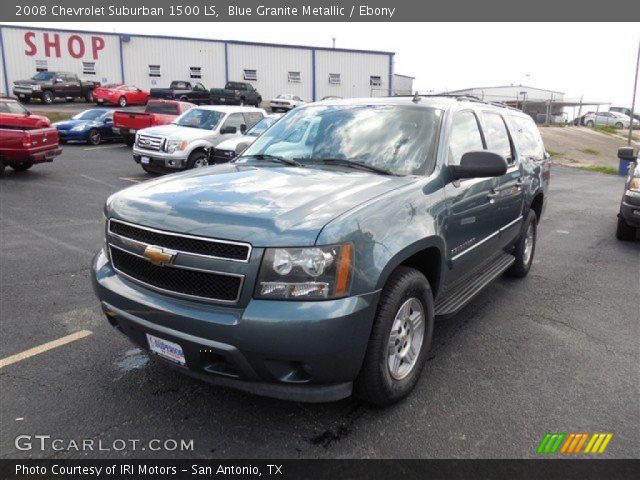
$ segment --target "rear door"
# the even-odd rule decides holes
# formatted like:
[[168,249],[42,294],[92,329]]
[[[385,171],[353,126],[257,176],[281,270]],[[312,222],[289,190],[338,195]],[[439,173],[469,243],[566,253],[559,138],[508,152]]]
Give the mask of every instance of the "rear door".
[[65,81],[66,97],[82,97],[82,90],[81,83],[79,79],[75,74],[65,73],[64,76]]
[[516,150],[505,119],[502,112],[493,111],[483,111],[483,129],[488,149],[503,156],[507,160],[508,166],[507,173],[499,178],[496,190],[498,194],[495,200],[496,212],[499,228],[501,232],[499,241],[500,246],[504,246],[517,236],[522,222],[522,215],[524,199],[523,186],[523,174],[522,167],[516,154]]
[[[447,283],[453,283],[471,273],[475,267],[482,264],[491,257],[494,252],[499,228],[496,213],[495,199],[497,195],[498,178],[475,178],[458,180],[447,184],[445,190],[447,209],[447,216],[444,232],[447,248],[447,255],[452,267],[451,278]],[[448,150],[448,165],[459,165],[463,154],[469,151],[486,149],[486,145],[477,115],[471,110],[462,110],[454,114],[447,146]]]

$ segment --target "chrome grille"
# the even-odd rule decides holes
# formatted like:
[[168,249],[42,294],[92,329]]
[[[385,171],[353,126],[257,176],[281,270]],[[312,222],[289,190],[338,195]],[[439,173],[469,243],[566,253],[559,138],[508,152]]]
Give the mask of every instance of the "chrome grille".
[[164,141],[163,137],[158,137],[147,135],[138,135],[137,144],[138,148],[154,151],[161,151]]

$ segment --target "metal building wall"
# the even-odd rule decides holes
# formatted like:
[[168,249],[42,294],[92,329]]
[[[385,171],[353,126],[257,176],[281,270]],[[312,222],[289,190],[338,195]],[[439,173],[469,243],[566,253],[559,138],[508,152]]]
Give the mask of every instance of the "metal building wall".
[[[120,82],[122,78],[119,55],[119,39],[117,35],[100,33],[71,32],[24,27],[18,28],[2,26],[2,31],[5,56],[4,62],[7,72],[8,88],[11,89],[14,81],[32,77],[36,72],[36,61],[46,61],[48,70],[52,71],[57,70],[75,73],[82,78],[108,83]],[[95,62],[95,75],[83,74],[83,62]],[[50,43],[54,43],[58,47],[52,46],[47,50],[44,43],[47,38]]]
[[392,94],[403,95],[408,95],[413,93],[413,82],[414,78],[409,76],[394,74],[394,79],[393,90]]
[[2,29],[0,26],[0,95],[6,95],[10,94],[9,89],[6,83],[7,81],[6,72],[4,68],[5,63],[3,54],[4,48],[4,43],[2,40]]
[[[229,81],[244,81],[244,69],[257,70],[257,81],[250,82],[262,95],[263,100],[267,101],[279,94],[290,94],[297,95],[307,102],[312,101],[312,50],[307,48],[291,48],[272,46],[242,45],[228,43]],[[300,72],[301,78],[300,83],[290,83],[288,77],[289,71],[294,72]]]
[[[141,88],[168,87],[171,81],[178,80],[201,82],[207,89],[224,86],[225,80],[225,48],[223,42],[135,36],[128,37],[123,35],[122,48],[124,71],[127,83],[131,83]],[[161,77],[149,77],[149,65],[160,65]],[[202,78],[190,78],[190,67],[201,67]]]
[[[346,98],[357,97],[383,96],[388,95],[391,70],[391,57],[387,54],[348,52],[329,50],[316,50],[316,96],[318,100],[325,96],[334,95]],[[341,75],[341,85],[333,85],[329,83],[329,73]],[[370,76],[381,76],[381,86],[370,86]]]

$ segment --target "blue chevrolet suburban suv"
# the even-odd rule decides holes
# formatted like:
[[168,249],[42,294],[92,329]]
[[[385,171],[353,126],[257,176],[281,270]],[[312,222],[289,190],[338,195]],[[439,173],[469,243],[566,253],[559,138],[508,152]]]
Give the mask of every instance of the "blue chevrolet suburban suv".
[[233,162],[142,183],[112,195],[105,205],[105,243],[93,261],[93,286],[110,324],[169,365],[195,377],[257,394],[300,401],[334,401],[355,393],[373,404],[388,405],[406,396],[416,384],[431,346],[435,316],[451,316],[499,275],[527,276],[535,252],[538,222],[547,203],[550,161],[533,120],[517,110],[464,97],[419,96],[370,99],[333,99],[298,107],[269,129]]

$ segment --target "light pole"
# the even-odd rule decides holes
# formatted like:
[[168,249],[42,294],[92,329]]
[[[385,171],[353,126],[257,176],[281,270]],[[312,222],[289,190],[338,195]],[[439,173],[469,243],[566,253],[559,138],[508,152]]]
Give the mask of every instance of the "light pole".
[[633,90],[633,94],[630,117],[631,117],[628,134],[627,145],[630,146],[632,137],[635,103],[638,81],[638,72],[640,68],[640,41],[639,39],[638,48],[635,76]]

